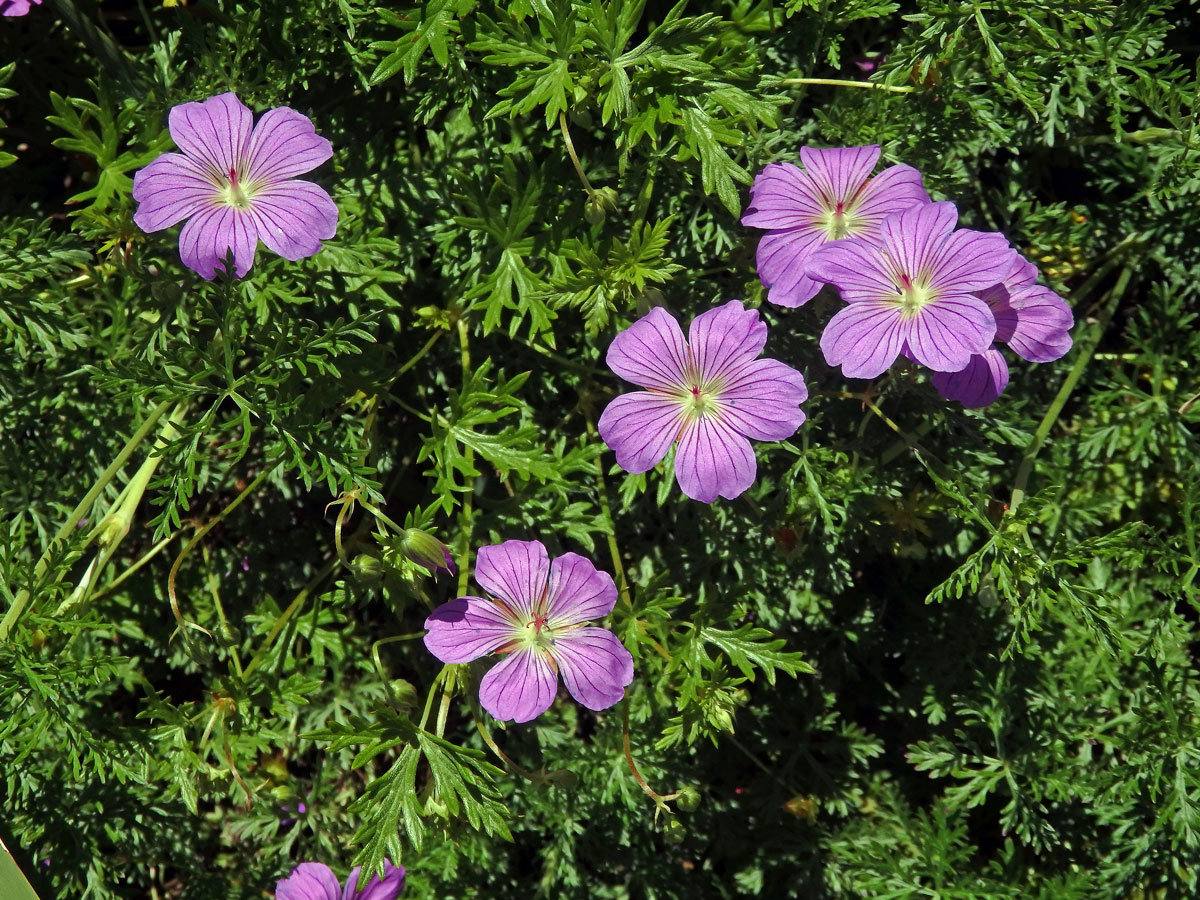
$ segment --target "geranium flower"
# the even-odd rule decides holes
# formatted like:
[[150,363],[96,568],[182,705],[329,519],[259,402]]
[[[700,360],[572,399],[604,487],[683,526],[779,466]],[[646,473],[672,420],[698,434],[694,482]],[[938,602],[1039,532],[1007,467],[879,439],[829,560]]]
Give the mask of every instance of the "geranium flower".
[[133,197],[139,204],[133,221],[146,232],[158,231],[188,219],[180,234],[180,255],[183,263],[206,279],[212,279],[232,249],[236,276],[243,277],[253,264],[259,239],[272,251],[292,261],[318,253],[322,241],[335,235],[338,209],[322,187],[293,177],[313,169],[332,156],[331,142],[315,134],[311,120],[286,106],[266,112],[254,126],[252,112],[231,91],[200,102],[188,102],[173,108],[168,118],[171,135],[183,153],[165,153],[134,176]]
[[363,888],[357,887],[361,867],[354,868],[347,878],[344,888],[340,886],[337,878],[329,867],[321,863],[309,862],[299,864],[288,877],[277,882],[275,900],[394,900],[402,892],[405,882],[405,869],[401,866],[394,866],[386,859],[384,863],[385,875],[383,879],[373,876]]
[[741,223],[768,230],[757,248],[757,269],[761,282],[769,288],[767,300],[784,307],[799,307],[815,296],[822,284],[809,275],[807,263],[814,252],[826,243],[853,236],[875,243],[881,223],[890,214],[930,201],[917,170],[905,164],[889,167],[873,178],[869,177],[881,153],[878,144],[860,147],[825,149],[802,147],[800,153],[804,169],[789,163],[771,163],[754,179],[749,207]]
[[[1023,359],[1033,362],[1048,362],[1063,357],[1073,343],[1069,333],[1074,323],[1070,307],[1053,290],[1036,284],[1037,267],[1018,254],[1002,282],[978,293],[992,311],[997,323],[996,344],[1006,343]],[[961,402],[967,409],[988,406],[999,397],[1009,381],[1009,368],[1002,354],[994,344],[988,351],[974,356],[962,371],[951,373],[935,373],[931,381],[944,398]]]
[[509,654],[483,677],[480,684],[479,702],[495,719],[527,722],[547,710],[556,696],[558,672],[572,697],[591,710],[604,710],[620,700],[633,677],[633,658],[615,635],[603,628],[585,626],[586,622],[608,615],[616,605],[617,593],[612,577],[581,556],[569,552],[550,561],[543,543],[512,540],[479,548],[474,579],[491,597],[462,596],[436,609],[426,620],[425,646],[443,663],[465,663],[495,651]]
[[871,378],[883,373],[902,352],[935,371],[956,372],[965,368],[973,355],[988,350],[997,332],[996,318],[988,304],[975,293],[1000,283],[1010,267],[1015,253],[1002,235],[955,228],[958,212],[952,202],[938,202],[912,208],[888,217],[881,226],[879,246],[860,239],[844,240],[821,247],[807,263],[813,278],[835,284],[848,306],[837,313],[826,326],[820,343],[828,364],[842,366],[845,376]]
[[648,390],[620,395],[607,406],[598,422],[600,436],[615,453],[619,466],[634,475],[649,470],[665,457],[672,444],[677,443],[674,463],[676,479],[685,496],[710,503],[719,496],[734,499],[754,484],[757,462],[749,440],[782,440],[791,436],[806,418],[798,406],[808,398],[802,374],[777,360],[757,358],[766,344],[767,328],[756,310],[747,310],[736,300],[697,316],[691,324],[686,342],[676,319],[659,307],[614,338],[606,362],[617,375]]
[[40,5],[44,0],[0,0],[0,16],[25,16],[30,10],[32,5]]

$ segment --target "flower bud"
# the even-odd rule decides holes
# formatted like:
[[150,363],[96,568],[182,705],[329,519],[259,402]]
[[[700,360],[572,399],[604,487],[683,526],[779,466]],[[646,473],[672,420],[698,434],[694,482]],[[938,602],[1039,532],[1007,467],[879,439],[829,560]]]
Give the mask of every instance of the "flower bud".
[[219,643],[226,648],[238,645],[241,637],[239,629],[227,623],[221,623],[217,629],[216,636]]
[[673,817],[667,820],[664,825],[664,838],[668,843],[677,845],[682,843],[686,837],[686,830],[682,823],[677,819]]
[[407,559],[432,573],[443,570],[453,575],[456,570],[448,547],[430,534],[419,529],[404,529],[400,536],[399,545],[402,552]]
[[691,812],[697,809],[701,801],[701,796],[698,790],[694,787],[689,785],[684,787],[679,790],[675,799],[676,806],[681,810],[687,812]]
[[366,553],[360,553],[353,558],[350,566],[352,574],[360,581],[369,584],[373,584],[379,581],[382,575],[383,568],[381,560],[376,556]]
[[395,679],[390,682],[390,689],[394,703],[401,708],[415,708],[419,703],[418,692],[412,683],[403,679]]

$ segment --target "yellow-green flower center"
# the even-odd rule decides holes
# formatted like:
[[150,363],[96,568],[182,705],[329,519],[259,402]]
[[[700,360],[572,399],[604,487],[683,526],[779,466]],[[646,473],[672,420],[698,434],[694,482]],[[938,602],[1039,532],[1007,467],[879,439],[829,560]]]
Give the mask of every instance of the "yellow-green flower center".
[[855,231],[857,223],[856,218],[852,212],[847,212],[845,202],[839,201],[834,207],[823,214],[818,220],[818,224],[825,230],[830,241],[840,240],[849,236]]
[[933,292],[927,288],[914,283],[907,275],[901,275],[901,288],[897,296],[897,303],[903,316],[907,318],[917,315],[923,307],[933,299]]
[[250,201],[254,193],[251,185],[241,181],[236,168],[231,168],[228,173],[223,179],[219,191],[220,200],[223,204],[241,210],[249,209],[251,205]]

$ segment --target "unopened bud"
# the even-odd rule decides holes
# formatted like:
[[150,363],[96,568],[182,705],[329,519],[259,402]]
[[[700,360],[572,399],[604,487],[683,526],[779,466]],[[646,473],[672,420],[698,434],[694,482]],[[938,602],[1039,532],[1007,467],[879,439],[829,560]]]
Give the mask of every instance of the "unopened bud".
[[240,643],[240,631],[235,627],[226,623],[221,623],[217,629],[216,636],[219,643],[226,648],[234,646]]
[[672,817],[667,820],[664,826],[664,837],[667,842],[671,844],[681,844],[686,837],[686,829],[678,819]]
[[442,570],[451,574],[455,574],[455,567],[448,547],[430,534],[419,529],[404,529],[400,536],[400,548],[407,559],[433,573]]
[[681,810],[687,812],[691,812],[699,807],[701,800],[701,796],[699,792],[695,787],[689,786],[685,786],[679,790],[675,799],[676,806]]
[[419,702],[419,697],[415,686],[405,679],[395,679],[390,682],[390,688],[393,700],[400,708],[415,708]]
[[351,571],[356,578],[365,583],[372,584],[378,582],[382,575],[383,568],[381,560],[377,557],[367,553],[360,553],[353,558],[350,565]]

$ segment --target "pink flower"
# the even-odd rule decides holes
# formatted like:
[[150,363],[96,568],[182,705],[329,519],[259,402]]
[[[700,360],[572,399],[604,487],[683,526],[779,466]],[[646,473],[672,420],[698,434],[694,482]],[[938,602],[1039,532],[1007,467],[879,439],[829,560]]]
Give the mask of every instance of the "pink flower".
[[333,155],[330,141],[315,134],[311,120],[288,107],[271,109],[254,126],[252,112],[231,92],[200,102],[186,103],[172,108],[169,118],[171,135],[184,153],[166,153],[134,175],[133,198],[139,205],[133,221],[146,232],[158,231],[188,218],[180,234],[180,255],[183,263],[206,279],[212,279],[232,250],[236,275],[241,278],[252,267],[259,239],[272,251],[292,261],[318,253],[322,241],[335,235],[338,209],[322,187],[293,177],[315,168]]
[[277,882],[275,900],[395,900],[404,888],[405,880],[405,869],[401,866],[394,866],[385,859],[384,864],[385,874],[383,880],[374,875],[363,888],[357,887],[361,868],[355,867],[348,877],[344,888],[340,886],[337,878],[329,867],[321,863],[309,862],[299,864],[288,877]]
[[876,244],[882,220],[889,214],[930,202],[918,171],[906,164],[889,167],[873,178],[871,174],[881,152],[877,144],[859,147],[824,149],[801,147],[802,169],[790,163],[770,163],[755,179],[751,192],[750,205],[741,223],[769,230],[757,247],[757,268],[761,282],[769,288],[768,301],[786,307],[798,307],[814,297],[822,285],[809,274],[808,260],[824,244],[853,236]]
[[40,5],[43,0],[0,0],[0,16],[25,16],[30,10],[32,5]]
[[556,695],[559,674],[573,698],[589,709],[604,710],[620,700],[633,677],[632,657],[612,631],[584,624],[609,614],[616,604],[617,592],[611,576],[596,569],[589,560],[570,552],[550,561],[543,543],[511,540],[498,545],[479,548],[474,579],[491,597],[460,597],[436,609],[426,620],[425,647],[443,663],[465,663],[495,651],[509,654],[482,678],[479,697],[482,707],[498,720],[530,721],[548,709]]
[[846,377],[874,378],[886,370],[902,352],[937,372],[957,372],[965,368],[973,355],[989,349],[997,331],[994,313],[976,293],[999,283],[1010,268],[1015,253],[1002,235],[955,228],[958,213],[952,202],[920,205],[888,217],[881,227],[879,245],[855,238],[823,246],[808,264],[813,277],[836,285],[847,306],[832,317],[821,337],[821,346],[828,364],[841,366]]
[[609,367],[621,377],[648,390],[620,395],[607,406],[597,423],[600,436],[615,453],[619,466],[633,474],[647,471],[663,459],[677,441],[674,465],[677,482],[686,496],[711,504],[718,496],[733,499],[752,486],[756,476],[756,460],[750,440],[782,440],[791,436],[806,418],[799,406],[809,396],[801,373],[774,359],[757,359],[766,344],[767,328],[756,310],[747,310],[735,299],[692,320],[687,341],[675,319],[659,307],[615,337],[606,357]]

